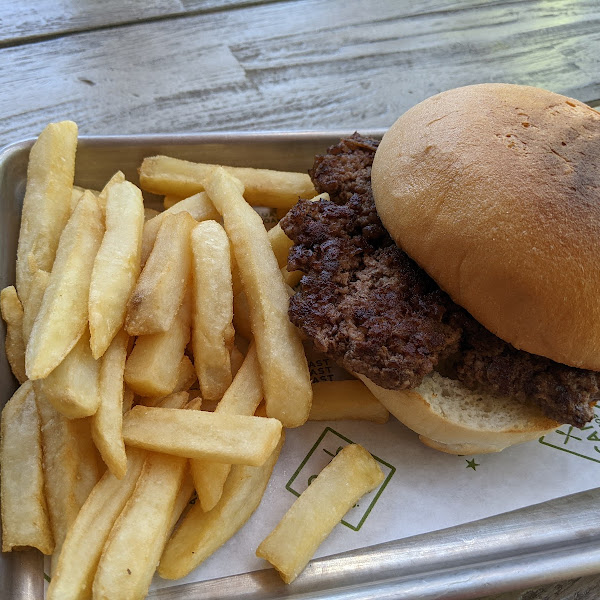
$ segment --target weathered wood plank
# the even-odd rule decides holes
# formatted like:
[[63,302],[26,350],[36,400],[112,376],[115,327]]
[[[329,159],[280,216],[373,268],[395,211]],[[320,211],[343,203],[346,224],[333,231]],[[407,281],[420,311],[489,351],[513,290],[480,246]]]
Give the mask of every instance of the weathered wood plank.
[[600,98],[600,7],[597,2],[562,1],[479,4],[460,3],[457,9],[434,10],[432,1],[407,15],[405,3],[381,2],[376,13],[365,13],[365,3],[359,0],[334,1],[307,0],[256,6],[90,32],[0,49],[0,127],[1,143],[34,135],[51,119],[72,118],[80,124],[82,133],[93,134],[222,130],[343,129],[385,127],[412,104],[443,89],[481,81],[507,81],[537,85],[588,101]]
[[251,0],[129,0],[125,3],[121,0],[103,0],[99,2],[74,2],[70,0],[27,0],[23,2],[12,0],[0,0],[0,45],[7,45],[42,39],[46,37],[164,18],[184,16],[188,14],[196,14],[223,9],[230,9],[256,3]]

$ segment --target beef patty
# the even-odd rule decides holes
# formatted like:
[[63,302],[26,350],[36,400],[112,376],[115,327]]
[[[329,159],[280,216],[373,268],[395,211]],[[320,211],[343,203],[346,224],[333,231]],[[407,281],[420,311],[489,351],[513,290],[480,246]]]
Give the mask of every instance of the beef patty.
[[375,383],[387,389],[405,389],[417,386],[426,375],[443,364],[444,373],[458,379],[471,389],[479,389],[536,403],[549,418],[581,427],[593,417],[593,406],[600,397],[599,373],[566,366],[542,357],[517,350],[485,329],[438,287],[436,283],[393,242],[377,215],[370,185],[371,166],[378,142],[355,134],[329,149],[327,154],[317,157],[309,173],[318,192],[329,192],[331,200],[314,202],[302,200],[282,219],[281,226],[294,243],[288,258],[288,270],[302,270],[301,290],[291,298],[289,312],[291,320],[318,350],[330,356],[348,370],[365,375]]

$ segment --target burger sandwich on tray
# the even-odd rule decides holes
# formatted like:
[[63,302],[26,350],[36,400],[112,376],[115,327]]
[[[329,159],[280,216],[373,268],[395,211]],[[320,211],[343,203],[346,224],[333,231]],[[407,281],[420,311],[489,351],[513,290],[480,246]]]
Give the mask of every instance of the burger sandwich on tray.
[[566,422],[580,428],[593,418],[593,408],[600,395],[600,114],[581,102],[537,88],[505,84],[480,84],[446,91],[416,105],[397,120],[380,142],[354,134],[316,158],[310,174],[318,192],[328,192],[331,200],[300,201],[280,223],[293,242],[287,268],[304,272],[299,291],[291,299],[289,313],[292,321],[315,346],[362,380],[390,411],[432,448],[455,454],[494,452],[538,437]]

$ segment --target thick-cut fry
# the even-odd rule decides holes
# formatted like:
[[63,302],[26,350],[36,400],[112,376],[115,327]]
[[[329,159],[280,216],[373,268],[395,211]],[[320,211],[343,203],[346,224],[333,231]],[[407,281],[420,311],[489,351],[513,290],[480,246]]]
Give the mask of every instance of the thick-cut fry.
[[187,212],[198,222],[219,218],[219,214],[206,194],[201,192],[178,202],[168,209],[148,221],[144,226],[142,248],[142,264],[145,264],[152,250],[159,229],[166,216],[183,212]]
[[25,382],[15,393],[5,406],[2,412],[0,432],[0,469],[2,485],[0,491],[2,527],[2,551],[6,552],[24,547],[35,547],[45,554],[51,554],[54,546],[44,492],[40,423],[31,382]]
[[182,515],[190,503],[194,494],[194,486],[192,477],[188,470],[185,470],[184,478],[177,496],[171,516],[171,518],[164,542],[165,545]]
[[182,409],[186,406],[189,401],[189,393],[185,391],[173,393],[161,399],[161,400],[158,406],[162,408],[177,409]]
[[127,385],[123,385],[123,402],[122,413],[124,414],[129,411],[132,407],[135,399],[135,394]]
[[303,347],[298,334],[288,317],[288,295],[265,229],[260,217],[243,199],[234,180],[222,169],[217,169],[213,177],[206,182],[207,193],[223,216],[225,228],[231,240],[245,293],[248,299],[252,331],[256,343],[268,414],[278,419],[287,427],[298,427],[307,420],[310,409],[312,394],[309,371]]
[[231,269],[230,244],[224,229],[215,221],[209,220],[198,224],[191,233],[191,241],[193,257],[193,313],[192,338],[194,363],[203,397],[209,400],[220,399],[232,381],[230,352],[233,346],[234,331],[232,322],[233,318],[233,295]]
[[89,494],[101,476],[97,452],[92,443],[89,419],[68,419],[59,413],[45,398],[37,393],[36,397],[38,412],[40,416],[43,455],[44,487],[52,531],[55,542],[55,549],[52,559],[53,564],[51,570],[54,571],[55,564],[67,532]]
[[191,251],[189,238],[191,230],[197,223],[186,211],[164,217],[160,226],[153,249],[141,273],[127,306],[127,314],[125,328],[130,335],[144,335],[166,331],[170,328],[183,300],[191,270]]
[[142,232],[144,224],[144,211],[142,193],[136,186],[126,181],[112,184],[106,195],[105,218],[106,230],[94,262],[89,291],[89,320],[91,337],[90,344],[94,358],[100,358],[109,346],[111,341],[124,323],[128,301],[135,286],[140,270],[140,259]]
[[185,576],[219,548],[243,526],[259,505],[284,441],[283,434],[278,444],[264,464],[259,467],[236,465],[232,467],[219,503],[209,512],[204,512],[198,502],[191,508],[168,542],[162,555],[158,570],[160,576],[167,579],[175,579]]
[[30,336],[32,328],[40,308],[45,291],[47,287],[50,275],[47,271],[37,270],[31,277],[28,300],[24,306],[23,325],[23,339],[26,346]]
[[[189,390],[192,385],[197,381],[196,373],[192,362],[185,354],[179,365],[177,379],[174,389],[171,393],[175,393]],[[145,406],[158,406],[165,396],[160,397],[142,397],[138,398],[138,404],[141,404]]]
[[98,203],[103,213],[106,213],[106,206],[109,193],[111,189],[114,185],[119,184],[125,182],[125,175],[121,171],[117,171],[106,184],[100,192],[96,194],[98,201]]
[[133,491],[145,461],[146,453],[135,448],[128,449],[127,473],[121,481],[107,471],[92,491],[71,527],[63,544],[56,569],[47,591],[46,600],[86,600],[91,598],[93,580],[103,547],[114,524]]
[[88,309],[89,287],[94,260],[102,239],[103,229],[102,214],[96,199],[91,192],[86,192],[78,204],[62,233],[56,254],[56,258],[42,302],[41,306],[31,332],[26,351],[26,371],[29,379],[39,379],[47,376],[65,357],[77,342],[85,330],[88,318]]
[[69,418],[79,418],[94,415],[100,403],[99,386],[99,378],[100,362],[93,358],[89,344],[89,332],[87,329],[65,359],[45,378],[34,382],[36,390],[43,394],[59,412]]
[[13,372],[19,383],[23,383],[27,378],[25,371],[25,343],[23,337],[23,329],[24,311],[14,286],[10,286],[3,289],[0,293],[0,312],[6,324],[6,333],[5,346],[6,356]]
[[[314,187],[308,175],[303,173],[294,173],[264,169],[258,169],[235,167],[222,167],[229,173],[241,181],[245,188],[245,197],[250,204],[261,206],[290,208],[297,202],[299,197],[310,198],[315,195]],[[145,158],[140,169],[140,182],[142,189],[159,194],[171,194],[183,197],[189,196],[205,189],[206,180],[210,177],[216,165],[195,163],[163,156]]]
[[163,199],[163,206],[164,210],[168,210],[169,209],[176,204],[184,199],[184,198],[178,196],[170,195],[165,195]]
[[114,338],[101,360],[99,379],[99,394],[100,402],[97,410],[92,419],[92,433],[93,439],[104,461],[112,473],[120,480],[126,473],[126,454],[122,436],[123,394],[123,381],[128,341],[128,337],[125,331],[121,330]]
[[93,597],[97,600],[142,600],[146,597],[152,577],[163,550],[177,496],[183,480],[187,459],[149,452],[134,491],[114,525],[104,546],[93,584]]
[[165,332],[141,336],[137,338],[136,343],[126,362],[125,373],[125,382],[137,394],[147,397],[162,397],[174,391],[179,375],[179,367],[184,356],[185,349],[190,339],[191,308],[189,300],[185,299],[178,312],[169,330]]
[[234,464],[246,464],[257,466],[262,465],[277,444],[281,434],[281,423],[275,419],[213,413],[202,411],[183,411],[158,407],[146,407],[137,405],[123,417],[123,434],[126,444],[168,454],[190,458],[197,458]]
[[318,382],[313,384],[313,400],[309,420],[365,420],[380,423],[386,423],[389,417],[389,412],[375,397],[360,380],[344,380],[340,381]]
[[75,123],[68,121],[50,124],[44,129],[31,149],[27,173],[27,182],[22,211],[17,253],[16,286],[23,304],[27,304],[31,274],[39,269],[51,272],[61,233],[69,217],[70,211],[77,141],[77,127]]
[[319,546],[348,511],[362,496],[380,485],[384,478],[383,473],[374,459],[362,446],[352,444],[343,448],[293,504],[276,527],[258,547],[256,555],[269,561],[276,569],[286,583],[291,583],[302,571]]
[[[259,366],[255,346],[251,345],[243,363],[229,388],[215,409],[215,413],[234,414],[252,416],[263,397],[263,393]],[[220,499],[231,465],[225,463],[200,460],[190,460],[190,467],[198,497],[203,510],[208,511],[212,509]]]

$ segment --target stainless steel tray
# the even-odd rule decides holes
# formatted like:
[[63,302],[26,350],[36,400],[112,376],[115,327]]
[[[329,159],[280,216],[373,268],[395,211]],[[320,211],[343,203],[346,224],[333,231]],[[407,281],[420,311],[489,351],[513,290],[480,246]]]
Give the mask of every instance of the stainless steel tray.
[[[172,600],[243,598],[249,599],[286,598],[294,599],[325,598],[333,600],[386,599],[467,599],[600,572],[600,487],[475,522],[313,561],[301,576],[290,586],[285,586],[272,569],[198,583],[178,586],[152,593],[149,598]],[[165,154],[191,160],[304,171],[312,164],[312,157],[348,132],[251,133],[238,133],[177,136],[95,137],[81,138],[77,156],[76,181],[79,185],[98,188],[119,168],[131,181],[137,181],[137,169],[143,157],[155,154]],[[14,283],[15,258],[21,206],[25,188],[26,168],[31,140],[5,147],[0,154],[0,287]],[[32,552],[0,554],[0,598],[14,600],[38,600],[43,597],[42,555]],[[4,405],[16,388],[1,343],[0,358],[0,405]],[[4,339],[5,329],[2,321],[0,338]],[[381,135],[381,131],[373,131],[366,134]]]

